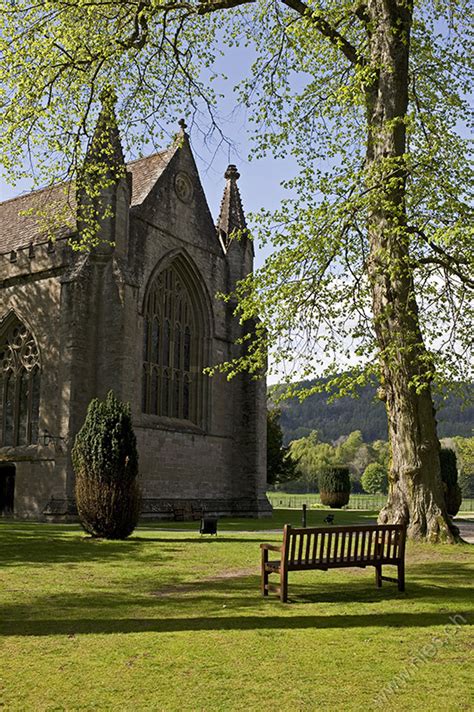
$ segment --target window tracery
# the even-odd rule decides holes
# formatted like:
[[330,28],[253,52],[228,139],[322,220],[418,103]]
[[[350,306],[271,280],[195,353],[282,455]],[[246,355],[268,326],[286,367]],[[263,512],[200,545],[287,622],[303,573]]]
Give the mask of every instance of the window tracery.
[[31,332],[20,321],[16,320],[0,339],[0,401],[1,405],[0,440],[0,446],[8,446],[27,445],[38,441],[38,426],[40,387],[40,366],[38,349]]
[[143,355],[144,353],[142,411],[154,415],[187,420],[201,426],[203,416],[204,394],[202,373],[204,366],[204,320],[197,296],[193,291],[177,258],[168,268],[158,274],[154,279],[149,290],[145,306]]

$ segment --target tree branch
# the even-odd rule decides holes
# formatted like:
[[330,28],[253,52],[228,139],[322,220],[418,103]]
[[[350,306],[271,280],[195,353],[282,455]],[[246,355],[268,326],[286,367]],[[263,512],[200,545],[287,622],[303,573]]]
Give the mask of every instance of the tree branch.
[[415,261],[419,264],[429,264],[436,265],[444,269],[454,275],[458,277],[463,284],[467,287],[474,289],[474,280],[471,279],[460,270],[453,261],[435,257],[430,258],[420,258]]
[[460,279],[462,283],[474,290],[474,280],[470,279],[462,270],[461,265],[467,264],[466,262],[453,256],[448,253],[441,247],[430,240],[423,230],[416,228],[409,228],[411,232],[416,234],[439,256],[435,257],[418,258],[417,261],[420,264],[434,264],[441,267],[455,275]]
[[336,47],[341,50],[348,60],[354,64],[364,64],[356,48],[333,27],[320,12],[313,10],[300,0],[282,0],[283,3],[304,17],[311,21],[318,31],[324,36]]
[[[311,9],[301,0],[281,0],[282,3],[310,21],[322,35],[328,39],[334,46],[341,50],[346,57],[353,64],[364,64],[364,60],[359,54],[356,48],[326,19],[322,13]],[[254,3],[256,0],[200,0],[197,7],[187,2],[167,3],[156,9],[162,10],[185,9],[196,14],[201,15],[224,9],[231,9],[246,4]]]

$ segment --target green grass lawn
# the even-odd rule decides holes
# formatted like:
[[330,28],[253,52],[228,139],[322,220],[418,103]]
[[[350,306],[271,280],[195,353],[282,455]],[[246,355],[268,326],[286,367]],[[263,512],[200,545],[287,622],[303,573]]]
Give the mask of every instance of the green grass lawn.
[[[473,548],[468,545],[430,547],[419,544],[407,547],[407,593],[399,593],[395,584],[384,583],[382,590],[375,587],[372,568],[290,574],[290,605],[281,605],[275,596],[263,601],[259,592],[259,542],[279,540],[278,533],[265,534],[262,528],[280,528],[284,521],[299,522],[299,513],[278,510],[272,520],[219,522],[219,537],[199,537],[196,522],[140,527],[127,542],[109,542],[89,539],[75,526],[0,521],[0,709],[25,712],[48,710],[152,711],[292,710],[472,710],[470,655],[473,608],[472,592]],[[375,517],[375,512],[337,512],[337,523],[366,521]],[[320,523],[326,512],[310,511],[308,524]]]

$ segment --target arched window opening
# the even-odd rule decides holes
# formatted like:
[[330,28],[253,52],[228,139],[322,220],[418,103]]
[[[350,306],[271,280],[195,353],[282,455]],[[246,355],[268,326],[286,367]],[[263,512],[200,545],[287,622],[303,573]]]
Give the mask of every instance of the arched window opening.
[[34,338],[25,326],[16,319],[0,340],[0,399],[1,405],[0,446],[16,446],[36,443],[38,439],[38,425],[40,390],[40,372],[38,351]]
[[178,259],[154,278],[147,295],[144,319],[144,346],[143,395],[142,402],[143,412],[155,415],[188,420],[200,425],[203,419],[203,394],[204,342],[204,320],[202,312],[200,296],[195,294],[185,278],[184,270]]

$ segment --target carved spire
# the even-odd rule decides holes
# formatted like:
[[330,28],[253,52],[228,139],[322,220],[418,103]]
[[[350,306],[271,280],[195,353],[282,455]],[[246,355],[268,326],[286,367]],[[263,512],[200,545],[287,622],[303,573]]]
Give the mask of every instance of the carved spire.
[[115,112],[115,106],[117,98],[113,88],[107,87],[102,92],[100,96],[102,106],[90,145],[87,151],[84,163],[87,173],[91,172],[95,174],[120,179],[125,174],[125,162]]
[[218,234],[225,248],[228,248],[233,232],[242,231],[246,231],[247,229],[243,208],[237,182],[240,176],[235,165],[230,164],[225,172],[226,184],[222,200],[220,213],[217,224],[217,228]]
[[[96,247],[109,252],[113,245],[119,250],[124,246],[127,237],[128,225],[128,214],[131,192],[131,182],[126,180],[127,172],[115,112],[116,94],[111,88],[105,88],[100,97],[102,104],[95,129],[76,183],[77,215],[78,239],[89,247]],[[119,228],[124,230],[119,235]]]

